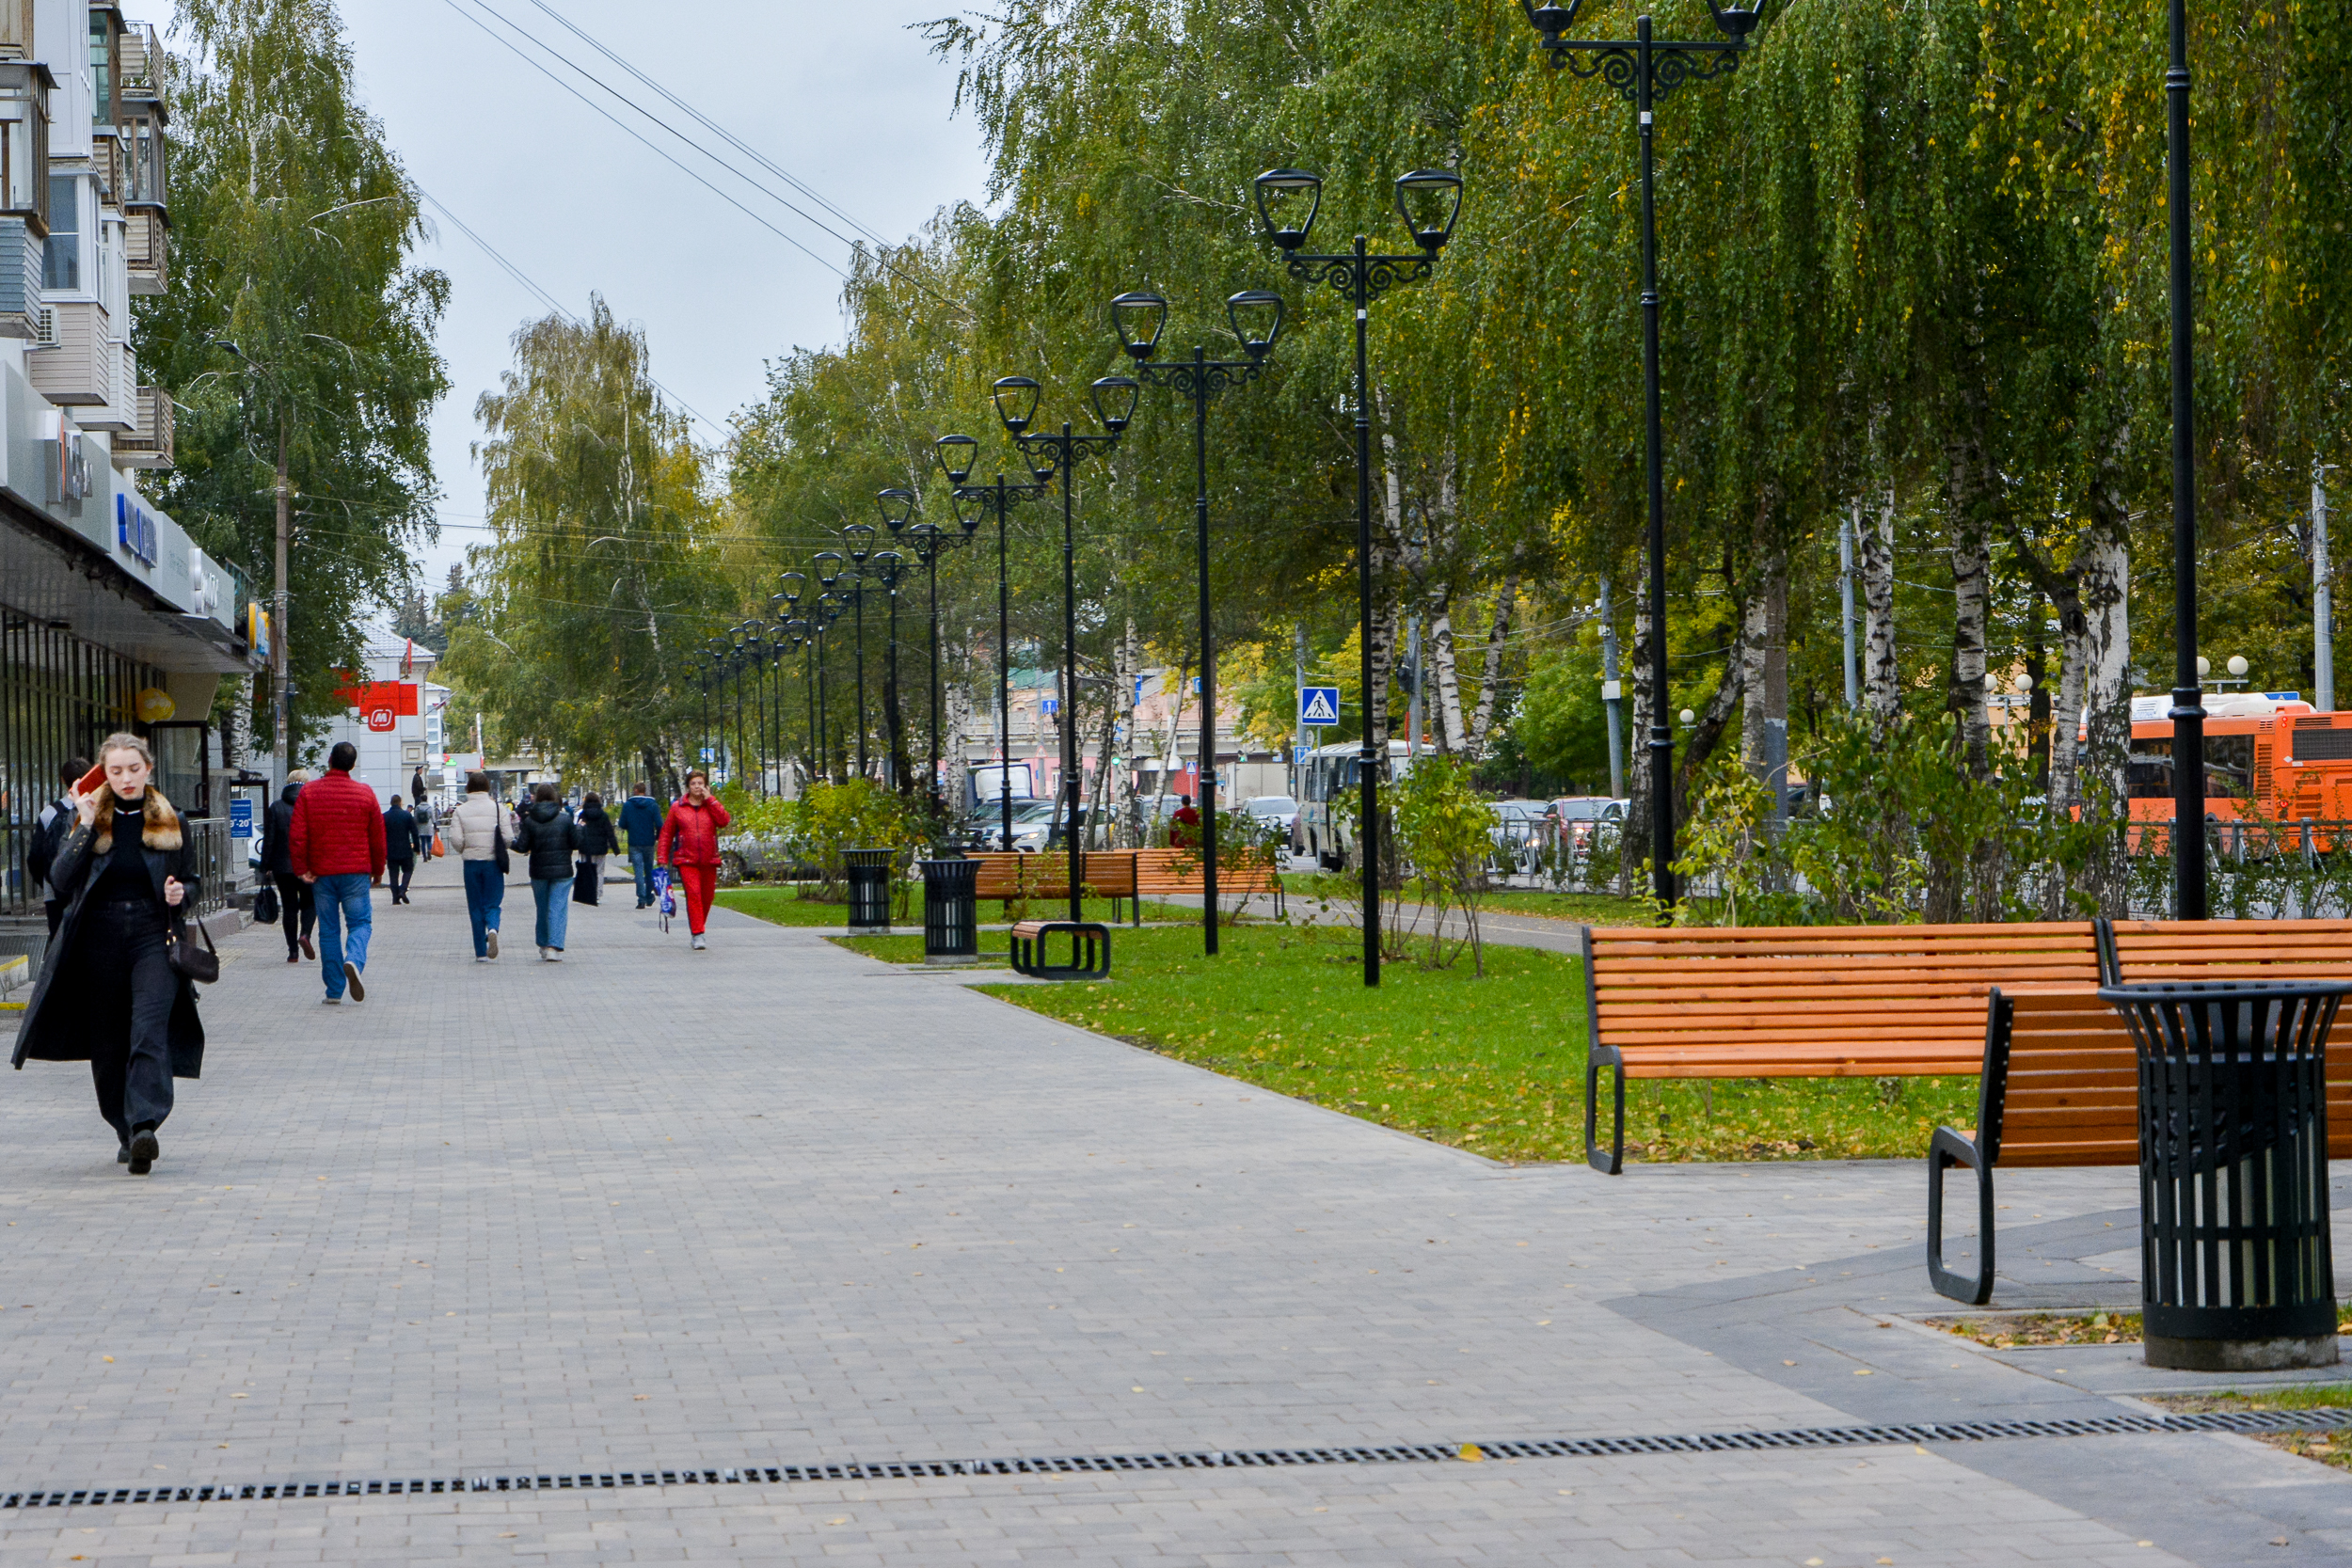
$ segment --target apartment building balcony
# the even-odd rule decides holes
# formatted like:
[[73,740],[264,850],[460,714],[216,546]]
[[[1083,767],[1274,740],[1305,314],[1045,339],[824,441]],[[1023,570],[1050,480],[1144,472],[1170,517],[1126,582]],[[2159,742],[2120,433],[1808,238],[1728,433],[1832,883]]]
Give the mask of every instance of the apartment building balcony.
[[119,469],[156,469],[173,467],[174,405],[167,389],[154,386],[136,387],[134,403],[138,422],[134,430],[117,436],[112,443],[113,465]]
[[0,337],[26,340],[38,339],[41,333],[40,298],[44,242],[24,217],[0,217]]
[[169,233],[167,217],[162,206],[135,204],[125,210],[124,247],[129,293],[135,296],[156,296],[167,293]]
[[26,370],[35,390],[54,404],[104,410],[117,400],[117,381],[124,356],[121,343],[113,337],[107,310],[98,302],[60,300],[41,308],[42,330],[26,351]]

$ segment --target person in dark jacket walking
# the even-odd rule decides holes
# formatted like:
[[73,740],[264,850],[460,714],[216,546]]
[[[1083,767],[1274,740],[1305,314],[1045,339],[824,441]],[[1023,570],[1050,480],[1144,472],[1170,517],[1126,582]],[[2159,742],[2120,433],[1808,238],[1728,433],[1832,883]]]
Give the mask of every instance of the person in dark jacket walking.
[[291,847],[291,825],[296,798],[307,781],[308,774],[298,769],[290,775],[278,801],[265,814],[262,840],[262,867],[277,888],[289,964],[317,958],[312,938],[316,917],[313,887],[294,871]]
[[603,880],[603,868],[606,856],[618,852],[621,847],[617,832],[612,819],[607,814],[600,794],[592,791],[585,794],[578,818],[580,835],[579,853],[589,861],[593,883],[600,890]]
[[107,780],[88,795],[71,794],[75,816],[51,875],[66,907],[18,1036],[12,1065],[20,1071],[25,1060],[89,1061],[101,1116],[119,1136],[118,1161],[143,1177],[160,1154],[156,1131],[172,1111],[175,1077],[199,1077],[205,1040],[192,984],[171,969],[167,954],[173,923],[201,892],[186,822],[151,784],[153,757],[146,743],[133,735],[110,736],[100,748]]
[[80,779],[89,771],[91,765],[87,758],[75,757],[62,766],[59,779],[66,791],[40,813],[26,851],[25,867],[31,886],[39,890],[43,899],[49,937],[56,938],[64,909],[64,900],[53,894],[49,879],[58,853],[71,830],[75,815],[72,793]]
[[413,903],[406,893],[416,865],[415,822],[412,815],[404,808],[402,796],[393,795],[384,815],[387,873],[392,903],[396,905]]
[[580,829],[568,809],[560,801],[555,784],[544,782],[535,787],[531,804],[523,811],[513,847],[527,854],[536,912],[535,938],[543,961],[561,961],[566,936],[573,870],[572,856],[581,841]]
[[653,876],[657,845],[664,816],[658,802],[650,796],[644,782],[636,783],[632,795],[622,804],[618,825],[625,837],[636,882],[637,909],[648,908],[654,901]]

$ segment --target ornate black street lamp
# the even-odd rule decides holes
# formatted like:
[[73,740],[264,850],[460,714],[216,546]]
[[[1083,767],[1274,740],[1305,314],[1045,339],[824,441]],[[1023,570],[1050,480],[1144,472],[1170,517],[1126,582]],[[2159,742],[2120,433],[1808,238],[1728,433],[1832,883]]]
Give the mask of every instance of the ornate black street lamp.
[[1355,424],[1358,479],[1357,517],[1363,727],[1359,754],[1360,811],[1358,849],[1361,861],[1364,907],[1364,982],[1378,986],[1380,925],[1378,780],[1388,761],[1376,746],[1372,717],[1375,695],[1370,438],[1367,341],[1369,302],[1394,286],[1428,277],[1454,228],[1461,203],[1462,181],[1451,172],[1421,169],[1394,181],[1395,204],[1420,250],[1412,257],[1371,254],[1364,234],[1358,234],[1351,252],[1323,256],[1303,251],[1320,205],[1321,177],[1296,169],[1275,169],[1256,177],[1256,203],[1267,236],[1283,254],[1291,276],[1311,284],[1326,284],[1353,303],[1355,313]]
[[942,778],[942,714],[936,565],[942,551],[968,542],[971,528],[977,528],[977,515],[967,524],[964,535],[952,535],[928,520],[912,524],[905,531],[905,536],[927,573],[929,592],[928,646],[930,712],[929,770],[930,794],[935,813],[944,810],[944,782]]
[[845,577],[842,585],[834,587],[837,597],[845,597],[853,612],[860,777],[871,780],[867,750],[868,723],[863,659],[863,610],[866,585],[863,569],[872,548],[875,531],[870,524],[851,523],[841,530],[849,560],[854,571]]
[[1568,68],[1584,80],[1597,76],[1637,108],[1642,193],[1642,288],[1652,686],[1653,698],[1649,738],[1653,875],[1656,896],[1662,906],[1674,902],[1675,826],[1672,772],[1672,732],[1668,720],[1669,672],[1666,642],[1666,584],[1660,356],[1660,293],[1657,280],[1654,164],[1654,104],[1683,84],[1731,74],[1761,18],[1762,0],[1749,8],[1708,5],[1722,40],[1655,40],[1649,15],[1639,16],[1632,40],[1580,40],[1564,38],[1582,2],[1574,0],[1565,7],[1519,0],[1554,69]]
[[[1000,472],[992,484],[973,485],[966,483],[977,457],[977,440],[964,435],[948,435],[935,442],[936,456],[950,483],[950,495],[959,523],[969,537],[985,515],[993,514],[998,522],[998,575],[999,622],[997,646],[999,743],[999,789],[1003,849],[1012,848],[1009,783],[1009,599],[1007,559],[1007,527],[1011,504],[1042,499],[1049,491],[1046,483],[1010,484]],[[973,502],[974,511],[966,515],[963,506]]]
[[1210,538],[1206,461],[1206,420],[1209,406],[1224,389],[1257,378],[1283,326],[1284,304],[1279,293],[1248,290],[1228,298],[1228,321],[1248,356],[1242,360],[1209,360],[1204,347],[1197,345],[1190,359],[1156,362],[1152,357],[1165,328],[1169,308],[1164,297],[1149,293],[1124,293],[1110,303],[1113,327],[1146,385],[1168,388],[1193,403],[1196,457],[1196,516],[1201,705],[1199,782],[1204,897],[1204,950],[1209,957],[1218,954],[1218,921],[1216,746],[1216,697],[1210,574]]
[[885,669],[885,767],[892,788],[902,788],[904,781],[897,775],[897,762],[904,752],[903,719],[898,678],[898,589],[910,564],[902,554],[893,548],[875,552],[867,562],[874,577],[886,591],[888,610],[887,659]]
[[2195,463],[2193,435],[2192,256],[2189,101],[2190,87],[2185,0],[2169,0],[2169,65],[2167,74],[2170,337],[2176,649],[2175,681],[2171,709],[2174,816],[2174,918],[2201,921],[2208,917],[2203,713],[2198,656]]
[[1114,447],[1130,422],[1140,392],[1137,382],[1125,376],[1102,377],[1092,384],[1090,401],[1106,435],[1076,435],[1066,420],[1058,434],[1030,435],[1041,388],[1033,378],[1009,375],[993,383],[993,399],[999,418],[1040,482],[1058,480],[1064,516],[1063,560],[1065,602],[1061,713],[1063,791],[1068,806],[1062,841],[1070,857],[1071,922],[1083,922],[1083,784],[1078,746],[1075,655],[1074,469],[1089,455]]

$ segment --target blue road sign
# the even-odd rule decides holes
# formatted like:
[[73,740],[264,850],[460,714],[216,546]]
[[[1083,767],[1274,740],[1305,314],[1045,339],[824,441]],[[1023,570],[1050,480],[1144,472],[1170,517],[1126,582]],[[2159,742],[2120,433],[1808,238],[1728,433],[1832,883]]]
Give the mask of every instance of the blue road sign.
[[1041,710],[1046,717],[1057,716],[1059,705],[1058,698],[1048,697],[1041,700]]
[[1299,705],[1300,725],[1310,727],[1332,726],[1339,722],[1340,689],[1335,686],[1301,688]]
[[232,797],[230,801],[230,836],[234,839],[249,839],[253,836],[254,802],[249,796],[240,794]]
[[706,763],[716,762],[717,754],[714,748],[706,747],[701,749],[701,760]]

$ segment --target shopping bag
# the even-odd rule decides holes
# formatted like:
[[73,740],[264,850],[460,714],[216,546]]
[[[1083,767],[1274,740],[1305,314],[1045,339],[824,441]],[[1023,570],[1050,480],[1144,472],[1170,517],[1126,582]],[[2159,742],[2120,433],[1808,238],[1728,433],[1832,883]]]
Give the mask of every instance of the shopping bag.
[[599,900],[599,881],[594,863],[582,857],[578,863],[572,887],[572,898],[574,902],[595,906]]
[[270,926],[278,923],[281,913],[278,892],[274,885],[264,882],[257,891],[254,902],[253,914],[256,925]]
[[446,846],[440,835],[437,832],[433,835],[431,852],[434,858],[443,858],[446,854]]

